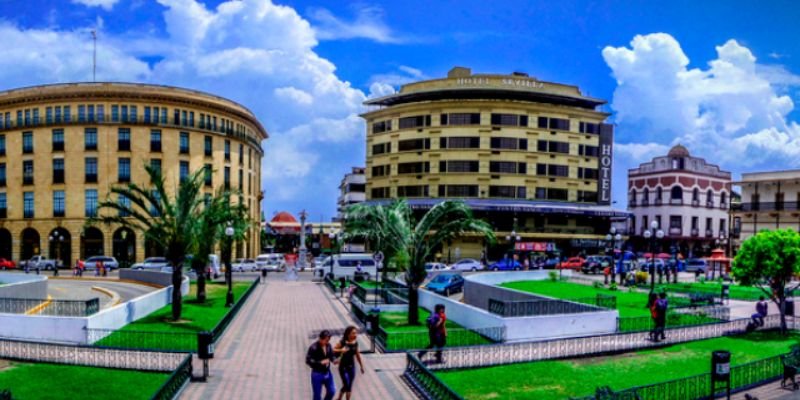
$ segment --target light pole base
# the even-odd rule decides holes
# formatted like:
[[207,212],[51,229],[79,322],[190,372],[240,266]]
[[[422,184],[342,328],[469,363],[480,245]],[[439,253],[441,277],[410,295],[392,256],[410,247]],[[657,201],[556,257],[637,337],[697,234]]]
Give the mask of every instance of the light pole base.
[[234,302],[234,298],[233,293],[229,291],[226,295],[226,307],[230,307],[233,306]]

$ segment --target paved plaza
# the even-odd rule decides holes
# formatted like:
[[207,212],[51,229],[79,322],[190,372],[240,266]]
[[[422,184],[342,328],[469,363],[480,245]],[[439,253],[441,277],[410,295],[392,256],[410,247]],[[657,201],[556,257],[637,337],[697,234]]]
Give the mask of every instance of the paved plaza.
[[[307,348],[313,341],[312,337],[322,329],[341,330],[348,325],[357,325],[344,306],[320,284],[301,279],[297,281],[282,281],[282,275],[270,276],[267,282],[255,291],[230,327],[210,363],[210,377],[207,383],[190,383],[180,398],[188,399],[311,399],[310,372],[304,361]],[[364,354],[366,374],[357,376],[353,397],[360,399],[414,399],[415,397],[401,380],[405,362],[405,354]],[[364,350],[371,349],[366,336],[362,336],[360,347]],[[196,360],[194,366],[196,376],[202,371],[202,364]],[[337,373],[337,388],[341,386]],[[335,335],[333,341],[340,339]]]

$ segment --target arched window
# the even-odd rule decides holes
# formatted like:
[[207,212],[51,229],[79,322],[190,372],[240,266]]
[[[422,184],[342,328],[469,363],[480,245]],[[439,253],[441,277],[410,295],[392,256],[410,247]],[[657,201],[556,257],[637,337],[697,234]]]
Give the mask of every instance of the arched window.
[[692,201],[695,202],[699,202],[699,190],[698,188],[694,188],[692,194]]
[[632,189],[630,193],[629,202],[632,204],[636,204],[636,198],[637,196],[636,189]]
[[683,198],[683,191],[681,187],[679,186],[674,186],[671,190],[671,199],[674,200],[682,200]]
[[726,205],[726,200],[727,200],[726,196],[726,192],[722,191],[720,195],[720,205],[722,206]]
[[645,187],[643,191],[642,202],[642,204],[647,205],[649,201],[649,188]]
[[663,191],[661,186],[660,186],[656,188],[656,200],[661,201],[662,199],[662,193]]
[[709,206],[713,206],[714,204],[714,196],[713,191],[712,189],[708,189],[707,194],[707,205]]

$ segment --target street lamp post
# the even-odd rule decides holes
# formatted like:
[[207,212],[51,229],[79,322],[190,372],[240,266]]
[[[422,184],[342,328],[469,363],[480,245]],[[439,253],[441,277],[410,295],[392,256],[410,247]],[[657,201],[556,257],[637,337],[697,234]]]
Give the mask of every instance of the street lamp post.
[[[619,233],[617,233],[616,227],[611,226],[609,233],[606,236],[606,240],[610,246],[611,250],[612,262],[610,273],[612,283],[615,279],[616,273],[616,260],[615,251],[618,243],[621,243],[622,239],[622,235]],[[605,275],[605,283],[608,284],[608,275]]]
[[61,247],[64,240],[64,236],[56,232],[52,234],[49,238],[51,243],[56,243],[56,258],[54,268],[53,276],[58,276],[58,264],[61,259]]
[[333,265],[335,260],[334,259],[334,249],[336,248],[338,254],[338,232],[333,231],[329,233],[329,237],[331,244],[330,261],[330,267],[329,274],[332,278],[333,276]]
[[512,262],[511,263],[513,269],[514,256],[516,253],[515,244],[522,239],[521,238],[516,231],[517,219],[518,218],[514,217],[512,230],[509,235],[506,235],[506,240],[511,243],[511,250],[510,248]]
[[652,221],[651,226],[649,230],[645,230],[644,237],[649,240],[651,256],[651,260],[649,268],[650,277],[651,281],[651,293],[654,292],[655,278],[655,249],[656,241],[661,239],[665,236],[663,230],[659,229],[658,222],[656,221]]
[[225,267],[226,269],[225,274],[227,285],[226,303],[226,307],[231,307],[234,302],[234,298],[232,288],[232,268],[231,264],[232,240],[235,231],[230,221],[225,229],[226,244],[225,247]]
[[[718,248],[724,248],[725,253],[724,253],[726,258],[727,256],[727,246],[728,240],[726,236],[724,231],[720,231],[719,236],[719,238],[715,241]],[[722,262],[718,262],[720,270],[720,272],[719,276],[722,277],[723,275],[723,264]],[[712,271],[712,279],[714,279],[714,271]]]

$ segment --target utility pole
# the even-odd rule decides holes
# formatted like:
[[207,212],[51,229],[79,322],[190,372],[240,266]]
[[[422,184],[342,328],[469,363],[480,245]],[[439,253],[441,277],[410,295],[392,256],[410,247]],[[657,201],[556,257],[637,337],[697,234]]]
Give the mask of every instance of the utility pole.
[[97,34],[96,30],[92,30],[91,33],[93,40],[93,77],[91,81],[96,82],[96,54]]

